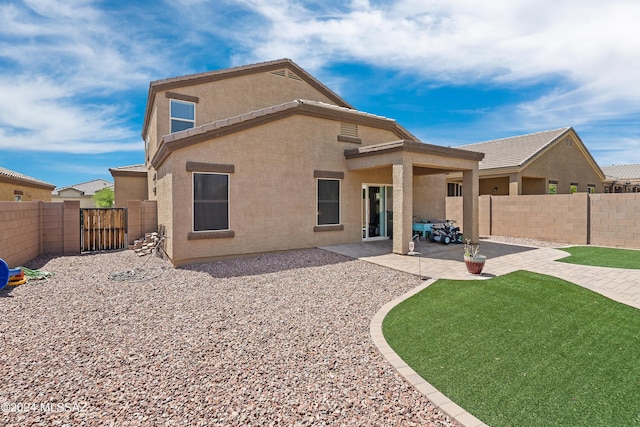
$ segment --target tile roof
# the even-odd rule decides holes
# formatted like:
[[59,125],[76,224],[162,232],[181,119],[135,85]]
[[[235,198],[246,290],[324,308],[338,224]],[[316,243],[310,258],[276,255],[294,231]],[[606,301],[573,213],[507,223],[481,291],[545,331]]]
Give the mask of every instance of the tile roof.
[[26,184],[35,184],[41,186],[45,186],[53,188],[55,187],[55,185],[48,183],[26,175],[7,169],[3,167],[0,167],[0,177],[5,177],[13,180],[22,182]]
[[110,168],[108,169],[112,172],[147,172],[147,167],[143,164],[135,164],[137,165],[133,165],[123,166]]
[[[330,104],[316,101],[300,99],[250,112],[241,115],[219,120],[206,124],[167,135],[163,136],[163,142],[170,142],[184,138],[216,130],[232,125],[248,121],[275,113],[298,108],[305,106],[309,106],[317,109],[331,111],[353,116],[354,118],[369,119],[386,122],[398,126],[395,120],[380,116]],[[412,137],[406,139],[419,140],[407,131],[403,129],[404,132]]]
[[156,168],[163,163],[172,151],[225,134],[235,132],[242,128],[263,124],[270,121],[274,121],[289,115],[300,114],[324,118],[331,120],[344,120],[359,124],[385,129],[392,132],[402,139],[420,142],[420,140],[392,119],[344,107],[317,101],[300,99],[246,113],[170,134],[162,137],[160,147],[151,162]]
[[63,191],[69,189],[74,189],[86,195],[94,195],[96,192],[105,188],[113,188],[114,184],[112,182],[102,179],[93,180],[78,184],[57,188],[53,192],[54,195],[58,195],[60,191]]
[[484,158],[479,165],[480,170],[509,167],[517,167],[522,166],[542,151],[553,142],[569,131],[570,127],[557,129],[518,136],[459,146],[456,148],[486,153]]
[[640,164],[626,164],[624,165],[614,165],[600,167],[608,178],[615,179],[640,179]]

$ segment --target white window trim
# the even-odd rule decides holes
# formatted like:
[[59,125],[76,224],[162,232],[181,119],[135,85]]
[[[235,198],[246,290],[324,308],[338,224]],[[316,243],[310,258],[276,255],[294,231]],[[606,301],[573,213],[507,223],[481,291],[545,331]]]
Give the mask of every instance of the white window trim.
[[[172,126],[172,121],[179,121],[187,123],[191,123],[194,125],[191,127],[196,127],[196,103],[190,101],[186,101],[175,99],[170,99],[169,112],[169,129],[171,134]],[[174,118],[172,115],[172,109],[171,107],[174,102],[179,103],[192,105],[194,113],[194,119],[190,120],[181,118]]]
[[[329,227],[338,225],[342,225],[342,186],[341,179],[335,178],[316,178],[315,188],[316,192],[315,204],[316,218],[316,226],[321,227],[325,227],[323,226]],[[318,208],[319,197],[318,190],[319,182],[320,180],[327,181],[338,181],[339,187],[339,191],[338,208],[339,206],[338,214],[339,216],[337,224],[319,224]]]
[[[196,233],[208,233],[222,231],[231,231],[231,217],[230,213],[231,203],[230,197],[231,187],[231,181],[229,173],[206,172],[192,172],[191,202],[192,212],[191,216],[192,222],[191,232]],[[228,180],[227,197],[227,212],[228,224],[226,229],[212,230],[195,230],[195,174],[208,175],[226,175]]]

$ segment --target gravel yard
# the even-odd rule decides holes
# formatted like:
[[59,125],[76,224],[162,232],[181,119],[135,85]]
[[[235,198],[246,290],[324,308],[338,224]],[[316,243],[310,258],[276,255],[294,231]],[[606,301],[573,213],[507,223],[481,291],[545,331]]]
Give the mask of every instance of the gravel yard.
[[[129,251],[65,257],[40,257],[26,266],[56,273],[49,281],[33,281],[9,291],[0,291],[0,398],[3,426],[51,425],[175,426],[254,425],[392,425],[447,426],[456,425],[400,377],[378,352],[369,336],[369,321],[382,305],[421,283],[413,276],[317,249],[312,249],[173,269],[168,263],[156,257],[139,258]],[[139,282],[110,280],[111,274],[128,271],[145,263],[145,268],[160,276]]]

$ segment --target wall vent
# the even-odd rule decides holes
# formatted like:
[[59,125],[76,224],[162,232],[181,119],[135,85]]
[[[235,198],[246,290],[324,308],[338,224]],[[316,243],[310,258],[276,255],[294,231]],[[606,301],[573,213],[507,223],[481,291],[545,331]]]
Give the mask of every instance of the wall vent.
[[293,80],[302,81],[304,81],[301,78],[292,72],[290,71],[288,71],[288,77]]
[[270,73],[270,74],[281,77],[285,77],[285,69],[281,69],[283,70],[279,70],[271,72]]
[[349,123],[343,123],[345,122],[341,123],[341,135],[344,136],[348,137],[357,138],[358,136],[358,128],[357,124]]

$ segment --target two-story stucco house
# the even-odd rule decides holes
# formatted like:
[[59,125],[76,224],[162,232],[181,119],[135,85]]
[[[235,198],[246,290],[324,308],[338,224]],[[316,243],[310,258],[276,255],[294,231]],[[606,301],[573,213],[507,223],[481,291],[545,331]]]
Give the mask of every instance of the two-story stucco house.
[[445,173],[460,172],[465,185],[464,208],[465,235],[477,242],[478,163],[483,157],[482,153],[425,144],[393,120],[356,110],[346,101],[289,59],[155,81],[150,84],[142,135],[145,143],[149,200],[157,200],[159,226],[165,234],[165,250],[175,266],[233,256],[388,238],[393,238],[393,252],[407,254],[412,234],[412,219],[415,214],[425,218],[443,218],[445,211]]

